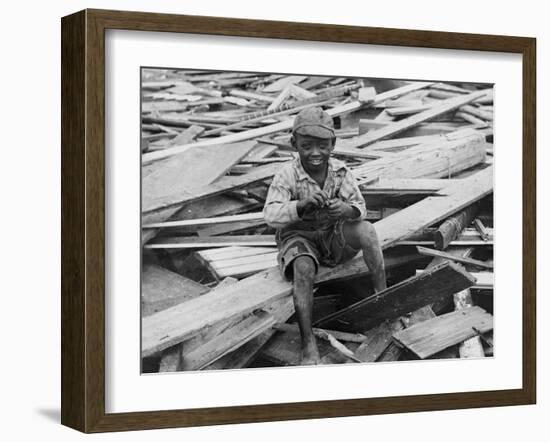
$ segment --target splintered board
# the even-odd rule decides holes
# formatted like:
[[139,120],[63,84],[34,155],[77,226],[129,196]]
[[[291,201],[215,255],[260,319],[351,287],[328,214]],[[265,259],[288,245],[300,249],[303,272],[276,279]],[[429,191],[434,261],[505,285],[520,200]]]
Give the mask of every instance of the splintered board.
[[196,187],[186,188],[179,186],[177,191],[172,189],[168,192],[151,197],[144,197],[142,212],[144,215],[153,212],[195,201],[221,194],[228,191],[239,189],[246,186],[272,177],[280,169],[281,163],[258,167],[250,172],[239,176],[225,176],[216,181],[201,187]]
[[462,342],[475,336],[493,329],[493,317],[480,307],[476,306],[459,310],[430,319],[398,332],[393,335],[395,340],[415,353],[419,358],[424,359],[437,353],[451,346]]
[[225,248],[210,249],[196,252],[197,257],[214,275],[218,280],[228,276],[237,277],[247,276],[251,274],[277,265],[277,248],[273,247],[223,247]]
[[239,246],[275,246],[275,235],[228,235],[226,236],[202,237],[185,237],[163,238],[154,243],[149,243],[143,248],[152,249],[177,249],[200,248]]
[[141,288],[142,308],[142,316],[148,316],[152,314],[196,297],[209,291],[209,288],[190,279],[184,277],[176,273],[156,265],[144,265],[142,272],[142,284]]
[[182,192],[190,193],[192,189],[200,188],[209,184],[226,173],[236,163],[253,149],[256,144],[255,140],[227,145],[217,145],[198,148],[192,148],[171,158],[170,161],[162,161],[150,166],[152,170],[148,175],[143,178],[142,187],[143,191],[142,198],[142,212],[148,212],[158,207],[159,203],[171,197],[175,198]]
[[182,359],[182,368],[187,371],[198,370],[221,358],[262,333],[273,326],[276,322],[276,318],[261,310],[252,314],[234,326],[229,328],[202,346],[187,354]]
[[380,129],[369,132],[356,138],[353,143],[353,147],[364,147],[375,142],[397,134],[418,125],[423,122],[433,119],[440,115],[458,108],[463,105],[471,102],[486,95],[488,91],[478,91],[467,95],[450,98],[444,101],[436,106],[395,123],[391,123]]
[[388,319],[393,319],[453,294],[471,286],[475,283],[475,279],[461,267],[451,262],[447,262],[426,270],[422,274],[414,276],[405,280],[318,321],[314,326],[332,327],[349,331],[358,331],[367,330]]

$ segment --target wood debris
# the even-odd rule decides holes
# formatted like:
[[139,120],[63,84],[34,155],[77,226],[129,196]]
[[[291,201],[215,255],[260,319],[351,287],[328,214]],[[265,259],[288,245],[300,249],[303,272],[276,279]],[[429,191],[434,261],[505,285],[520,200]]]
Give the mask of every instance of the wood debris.
[[321,105],[334,119],[337,139],[333,155],[347,164],[358,182],[384,253],[389,288],[375,295],[361,255],[333,268],[321,267],[316,277],[313,319],[323,364],[333,364],[455,357],[467,358],[493,356],[492,308],[493,280],[493,90],[491,85],[454,82],[429,82],[275,74],[156,69],[142,69],[142,131],[140,144],[142,163],[142,368],[144,372],[203,370],[294,365],[300,362],[300,333],[293,314],[292,285],[281,277],[277,264],[276,232],[266,224],[261,211],[272,179],[282,165],[295,157],[289,140],[295,115],[303,108]]

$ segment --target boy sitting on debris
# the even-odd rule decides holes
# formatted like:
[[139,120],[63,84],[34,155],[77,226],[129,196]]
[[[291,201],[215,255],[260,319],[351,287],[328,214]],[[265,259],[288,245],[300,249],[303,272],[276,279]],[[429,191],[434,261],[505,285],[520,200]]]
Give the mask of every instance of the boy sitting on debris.
[[375,291],[386,289],[386,282],[383,257],[375,229],[370,223],[364,220],[366,213],[365,203],[353,175],[343,162],[330,157],[335,145],[334,125],[331,117],[318,106],[302,110],[295,118],[291,140],[292,146],[298,151],[299,157],[285,165],[275,176],[270,187],[263,212],[267,224],[277,229],[278,259],[281,270],[286,278],[293,280],[293,297],[301,334],[302,365],[312,365],[320,363],[320,357],[312,329],[313,284],[319,264],[334,266],[350,259],[362,250],[365,263],[370,270]]

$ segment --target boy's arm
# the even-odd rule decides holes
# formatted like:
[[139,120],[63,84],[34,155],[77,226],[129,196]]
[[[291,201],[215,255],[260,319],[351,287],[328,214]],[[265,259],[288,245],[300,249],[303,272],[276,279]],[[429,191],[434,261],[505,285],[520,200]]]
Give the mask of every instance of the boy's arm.
[[339,194],[341,200],[350,205],[353,210],[352,214],[356,215],[348,218],[350,219],[355,220],[360,220],[366,218],[366,205],[355,178],[352,173],[348,170],[341,186]]
[[282,228],[300,219],[297,208],[298,201],[292,199],[292,181],[289,170],[285,169],[275,176],[270,186],[263,211],[264,219],[269,226],[276,228]]

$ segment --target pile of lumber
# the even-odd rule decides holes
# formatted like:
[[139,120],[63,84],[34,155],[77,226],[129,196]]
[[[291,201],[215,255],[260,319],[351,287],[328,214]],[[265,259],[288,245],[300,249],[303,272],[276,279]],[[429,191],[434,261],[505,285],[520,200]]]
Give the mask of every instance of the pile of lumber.
[[337,140],[333,155],[347,163],[367,202],[367,219],[374,225],[383,249],[388,279],[388,290],[374,294],[368,272],[361,255],[333,268],[321,267],[316,278],[313,322],[323,364],[352,363],[433,358],[485,357],[493,355],[493,131],[493,92],[491,84],[448,83],[276,74],[186,70],[142,69],[142,233],[142,368],[144,372],[222,369],[298,365],[300,357],[300,334],[294,314],[291,283],[282,278],[277,267],[275,231],[264,223],[262,210],[271,180],[283,164],[296,157],[289,140],[294,117],[302,108],[321,106],[334,118]]

